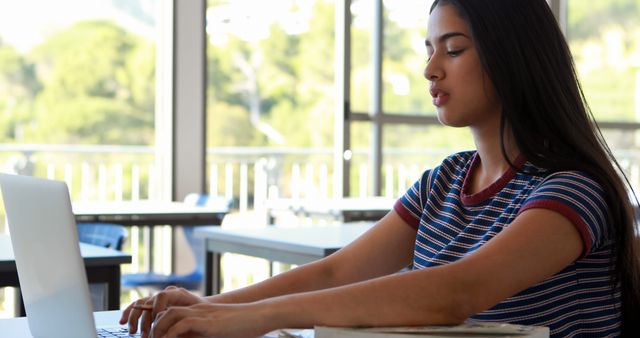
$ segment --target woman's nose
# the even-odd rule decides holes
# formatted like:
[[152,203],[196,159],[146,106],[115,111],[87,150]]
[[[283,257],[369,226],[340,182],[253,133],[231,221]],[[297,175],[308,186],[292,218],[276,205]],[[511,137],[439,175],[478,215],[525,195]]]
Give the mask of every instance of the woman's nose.
[[425,78],[426,79],[430,81],[436,81],[441,79],[444,75],[443,71],[441,69],[437,64],[436,59],[435,61],[432,57],[426,65],[424,70],[424,74],[423,74]]

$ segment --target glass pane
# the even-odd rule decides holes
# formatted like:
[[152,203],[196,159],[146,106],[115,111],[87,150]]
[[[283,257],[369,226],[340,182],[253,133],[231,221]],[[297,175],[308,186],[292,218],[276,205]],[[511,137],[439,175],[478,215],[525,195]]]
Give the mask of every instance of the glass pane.
[[603,130],[603,135],[614,154],[616,159],[623,169],[624,174],[627,176],[637,196],[640,190],[640,171],[638,151],[638,140],[640,136],[640,132],[633,130],[610,129],[606,130]]
[[[122,200],[151,198],[154,184],[154,127],[157,6],[160,0],[23,0],[0,2],[0,171],[66,180],[73,200]],[[12,317],[16,293],[0,288],[0,317]],[[4,208],[0,204],[0,218],[4,219]],[[137,246],[133,241],[125,245]],[[2,221],[0,232],[5,228]]]
[[567,36],[575,61],[584,92],[595,117],[600,120],[617,121],[638,121],[640,114],[640,44],[640,0],[596,1],[568,0],[568,27]]
[[4,144],[0,159],[5,171],[67,180],[73,199],[135,199],[148,197],[150,168],[154,159],[153,146],[154,140],[156,16],[158,0],[139,0],[135,1],[107,0],[84,1],[80,0],[25,0],[14,2],[3,2],[0,6],[0,109],[0,143]]
[[[475,149],[474,143],[468,128],[457,128],[435,125],[431,126],[415,125],[383,125],[383,145],[382,178],[381,184],[382,195],[393,198],[399,197],[417,179],[424,170],[440,164],[444,158],[456,152]],[[353,147],[350,176],[351,182],[351,196],[372,196],[372,173],[370,161],[371,147],[371,122],[357,122],[352,125]]]
[[371,64],[371,45],[372,15],[373,10],[372,1],[366,0],[353,0],[350,9],[352,17],[351,38],[351,42],[350,103],[351,110],[355,112],[369,112],[370,108],[372,75]]
[[423,71],[426,64],[426,48],[424,43],[426,35],[427,22],[432,0],[385,0],[384,5],[385,20],[384,27],[383,80],[383,110],[387,113],[417,114],[418,115],[435,114],[435,110],[431,102],[431,97],[428,90],[429,86],[423,75]]
[[351,146],[352,156],[350,161],[349,182],[350,196],[355,197],[372,196],[372,181],[371,176],[372,172],[370,159],[372,139],[371,131],[372,126],[370,122],[366,121],[356,121],[351,124]]
[[[426,63],[426,49],[424,44],[429,10],[433,0],[384,0],[383,5],[384,24],[383,29],[383,112],[391,114],[395,113],[420,115],[435,114],[428,91],[428,83],[422,76],[424,67]],[[352,31],[352,91],[351,95],[352,109],[359,112],[368,112],[370,108],[370,99],[372,72],[371,67],[371,33],[373,21],[373,5],[371,1],[355,0],[352,5],[353,24]]]
[[[578,0],[568,0],[568,21],[567,36],[575,61],[577,69],[586,98],[595,117],[600,121],[640,122],[640,20],[640,1],[634,0],[600,1],[590,2]],[[639,133],[633,130],[622,130],[610,129],[603,131],[604,136],[637,193],[640,186],[640,169],[638,165]]]
[[332,162],[334,95],[334,0],[285,0],[273,1],[251,0],[238,1],[210,0],[207,8],[208,64],[207,132],[209,189],[212,193],[238,197],[242,210],[243,203],[254,204],[254,200],[247,200],[249,195],[259,200],[268,192],[285,198],[297,194],[305,195],[325,190],[317,185],[320,180],[326,179],[327,171]]

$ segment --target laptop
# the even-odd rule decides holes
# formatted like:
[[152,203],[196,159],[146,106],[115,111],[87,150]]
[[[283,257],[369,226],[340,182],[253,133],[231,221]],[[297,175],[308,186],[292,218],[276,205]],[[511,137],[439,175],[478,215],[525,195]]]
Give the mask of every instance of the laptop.
[[126,332],[125,327],[119,326],[99,329],[99,336],[95,326],[88,284],[83,260],[81,256],[76,226],[67,185],[63,182],[18,175],[0,174],[0,182],[15,260],[29,328],[33,337],[97,338],[102,337],[105,331]]

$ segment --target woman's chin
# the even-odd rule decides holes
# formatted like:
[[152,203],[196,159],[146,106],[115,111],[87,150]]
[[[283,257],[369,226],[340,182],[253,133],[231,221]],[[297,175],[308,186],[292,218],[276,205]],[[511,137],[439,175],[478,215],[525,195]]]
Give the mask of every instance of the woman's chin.
[[464,122],[457,119],[453,116],[451,116],[451,112],[448,112],[448,113],[441,108],[438,108],[437,113],[437,117],[440,123],[445,126],[454,127],[458,128],[460,127],[464,127],[468,126]]

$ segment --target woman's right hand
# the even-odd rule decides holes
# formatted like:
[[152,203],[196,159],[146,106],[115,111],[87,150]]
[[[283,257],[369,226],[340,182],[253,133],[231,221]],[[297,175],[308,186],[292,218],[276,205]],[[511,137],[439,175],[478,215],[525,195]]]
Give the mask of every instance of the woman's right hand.
[[142,298],[130,304],[123,312],[120,321],[121,326],[128,323],[130,333],[136,333],[138,329],[138,323],[143,338],[148,337],[151,329],[152,324],[159,312],[163,311],[172,306],[188,306],[200,303],[208,303],[206,300],[182,288],[178,288],[174,286],[170,286],[153,296]]

